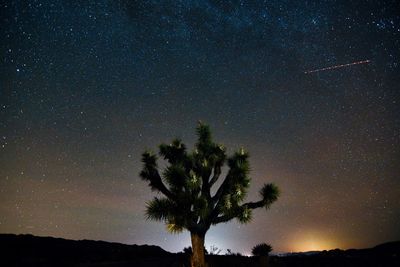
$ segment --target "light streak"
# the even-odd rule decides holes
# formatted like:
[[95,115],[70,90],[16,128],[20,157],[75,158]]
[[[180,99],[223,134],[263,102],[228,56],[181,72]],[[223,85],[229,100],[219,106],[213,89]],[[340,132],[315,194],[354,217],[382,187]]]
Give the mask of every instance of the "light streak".
[[372,62],[369,60],[361,60],[363,61],[359,61],[346,64],[337,65],[323,68],[317,69],[312,70],[304,71],[304,74],[308,74],[322,71],[331,70],[346,67],[354,65],[365,64]]

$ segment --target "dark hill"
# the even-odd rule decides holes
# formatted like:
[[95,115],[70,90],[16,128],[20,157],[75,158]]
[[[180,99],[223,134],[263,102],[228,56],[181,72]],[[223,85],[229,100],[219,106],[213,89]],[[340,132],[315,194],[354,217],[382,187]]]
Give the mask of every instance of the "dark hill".
[[376,251],[376,253],[383,253],[398,254],[396,255],[400,256],[400,241],[392,241],[394,242],[389,242],[376,246],[371,250]]
[[394,242],[390,242],[379,245],[372,248],[362,249],[351,249],[345,250],[337,249],[326,251],[317,251],[287,254],[280,257],[271,257],[271,266],[283,266],[287,267],[302,266],[307,266],[311,267],[316,266],[334,267],[335,266],[352,267],[357,266],[368,267],[379,266],[383,267],[400,266],[400,241],[396,241]]
[[[0,266],[34,266],[41,267],[60,266],[93,267],[97,266],[110,267],[125,267],[129,266],[142,267],[149,267],[153,266],[162,267],[176,267],[189,266],[188,255],[170,253],[157,246],[147,246],[129,245],[100,241],[82,240],[78,241],[49,237],[39,237],[28,235],[0,234]],[[400,241],[382,244],[369,249],[358,249],[321,251],[287,254],[283,256],[271,256],[268,267],[289,267],[306,266],[311,267],[315,266],[334,267],[338,266],[345,267],[372,267],[379,266],[383,267],[400,266]],[[260,259],[256,257],[245,257],[237,255],[210,255],[206,257],[210,267],[237,267],[242,266],[255,267],[260,266]]]
[[76,266],[77,264],[103,262],[127,261],[131,261],[139,259],[167,257],[173,255],[157,246],[140,245],[128,245],[101,241],[81,240],[77,241],[50,237],[40,237],[28,235],[0,234],[0,245],[2,262],[8,263],[1,266]]
[[400,256],[400,241],[394,241],[378,245],[372,248],[360,249],[350,249],[346,250],[336,249],[332,250],[316,251],[298,252],[292,253],[282,254],[283,257],[298,256],[296,257],[317,256],[335,256],[358,257],[366,257],[377,256],[381,257],[388,256]]

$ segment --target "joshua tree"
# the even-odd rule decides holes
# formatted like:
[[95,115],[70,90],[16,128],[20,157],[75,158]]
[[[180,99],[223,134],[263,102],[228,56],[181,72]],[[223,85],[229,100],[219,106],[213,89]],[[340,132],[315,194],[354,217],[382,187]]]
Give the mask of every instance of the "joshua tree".
[[268,256],[269,254],[272,250],[272,246],[268,244],[264,243],[262,243],[257,245],[252,248],[252,254],[255,256]]
[[[279,193],[278,187],[272,183],[264,185],[260,191],[261,201],[243,203],[250,183],[248,154],[243,148],[227,158],[225,146],[214,143],[211,136],[211,132],[208,126],[200,122],[197,128],[198,141],[193,152],[188,152],[185,145],[178,139],[173,140],[171,144],[160,144],[159,149],[159,155],[166,161],[167,165],[160,175],[157,164],[157,156],[149,151],[142,154],[143,169],[140,174],[141,178],[149,183],[152,190],[160,192],[165,196],[155,198],[147,203],[146,215],[148,219],[162,221],[166,223],[168,231],[175,233],[181,232],[185,229],[190,232],[193,251],[191,265],[195,267],[205,267],[204,247],[205,235],[211,226],[221,223],[225,223],[235,218],[241,223],[248,223],[251,219],[251,213],[253,209],[264,207],[268,209],[273,202],[277,200]],[[223,165],[227,162],[229,168],[224,179],[213,195],[210,188],[220,179]]]

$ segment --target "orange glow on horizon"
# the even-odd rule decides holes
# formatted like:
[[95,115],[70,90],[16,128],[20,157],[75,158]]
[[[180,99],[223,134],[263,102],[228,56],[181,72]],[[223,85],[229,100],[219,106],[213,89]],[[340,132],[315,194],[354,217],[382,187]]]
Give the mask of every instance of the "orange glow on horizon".
[[291,252],[299,252],[316,251],[329,250],[333,249],[338,248],[338,244],[331,239],[325,236],[321,233],[316,233],[314,234],[306,234],[299,236],[294,240],[290,243],[292,244],[290,247]]

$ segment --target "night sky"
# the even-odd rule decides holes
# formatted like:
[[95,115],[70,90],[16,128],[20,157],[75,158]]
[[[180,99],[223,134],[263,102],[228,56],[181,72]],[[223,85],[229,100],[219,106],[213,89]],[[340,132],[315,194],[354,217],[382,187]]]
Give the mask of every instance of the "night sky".
[[[145,220],[145,203],[155,195],[138,176],[141,169],[140,154],[147,149],[157,150],[158,144],[179,136],[191,148],[195,141],[195,128],[199,119],[210,125],[216,141],[225,145],[229,154],[243,145],[250,153],[252,183],[247,200],[256,200],[259,188],[265,183],[274,182],[282,189],[281,196],[268,212],[257,210],[251,223],[243,226],[235,221],[211,228],[206,237],[206,249],[212,245],[237,252],[248,253],[254,245],[263,242],[271,243],[275,252],[374,246],[379,243],[400,239],[400,17],[398,1],[205,1],[147,1],[107,0],[99,1],[3,1],[0,8],[0,233],[31,233],[35,235],[159,245],[168,251],[180,251],[190,244],[189,232],[172,236],[162,223]],[[368,63],[305,74],[309,70],[361,61],[370,59]]]

